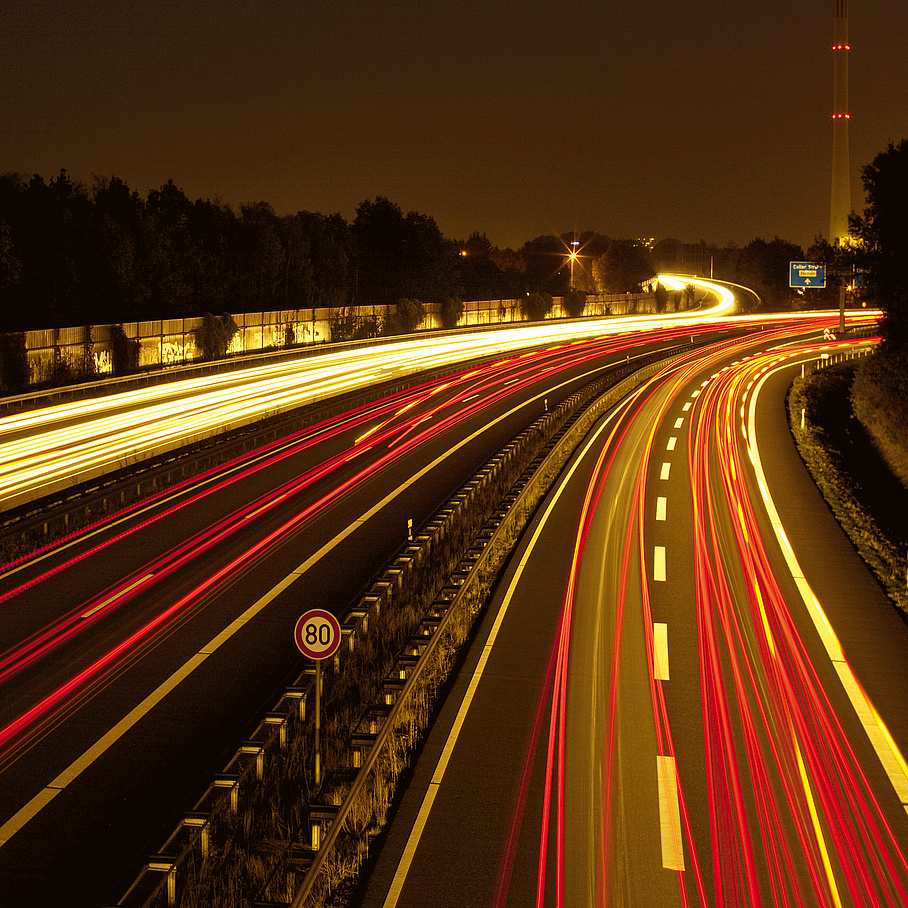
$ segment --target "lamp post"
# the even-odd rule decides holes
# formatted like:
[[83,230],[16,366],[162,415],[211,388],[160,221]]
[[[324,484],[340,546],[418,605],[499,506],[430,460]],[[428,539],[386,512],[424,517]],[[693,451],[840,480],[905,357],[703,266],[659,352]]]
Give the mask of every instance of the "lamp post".
[[572,248],[569,255],[571,268],[570,277],[570,290],[574,291],[574,265],[577,255],[577,247],[580,241],[572,240],[571,243]]

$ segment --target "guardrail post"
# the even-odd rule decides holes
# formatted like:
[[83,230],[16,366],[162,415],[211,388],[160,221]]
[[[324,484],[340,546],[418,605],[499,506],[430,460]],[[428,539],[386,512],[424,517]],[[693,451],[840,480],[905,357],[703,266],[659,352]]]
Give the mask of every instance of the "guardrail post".
[[309,814],[311,829],[311,838],[313,851],[319,851],[323,831],[327,832],[337,815],[339,808],[337,805],[310,805]]
[[176,871],[175,860],[172,856],[162,855],[155,855],[150,858],[147,865],[149,871],[166,873],[167,901],[168,908],[173,908],[176,904]]

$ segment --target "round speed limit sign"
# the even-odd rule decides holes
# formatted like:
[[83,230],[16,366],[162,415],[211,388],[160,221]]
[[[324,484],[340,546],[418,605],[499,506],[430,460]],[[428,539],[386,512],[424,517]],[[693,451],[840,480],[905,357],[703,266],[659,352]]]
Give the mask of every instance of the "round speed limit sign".
[[294,634],[296,643],[302,654],[314,660],[320,660],[332,657],[339,647],[341,640],[341,629],[337,618],[328,611],[321,609],[312,609],[303,614],[296,624]]

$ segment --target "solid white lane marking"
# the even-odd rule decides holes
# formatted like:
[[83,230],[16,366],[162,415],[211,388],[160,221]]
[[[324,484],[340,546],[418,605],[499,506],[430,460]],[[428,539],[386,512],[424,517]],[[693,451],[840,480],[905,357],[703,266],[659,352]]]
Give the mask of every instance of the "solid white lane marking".
[[656,521],[666,521],[667,503],[667,497],[657,497],[656,514]]
[[681,830],[677,774],[675,760],[671,757],[657,756],[657,767],[660,821],[660,831],[663,865],[666,869],[685,870]]
[[786,534],[767,483],[760,456],[755,425],[757,401],[764,384],[774,372],[768,371],[758,382],[749,402],[747,433],[749,452],[768,517],[773,528],[790,572],[831,662],[840,678],[847,696],[905,810],[908,811],[908,764],[882,718],[865,693],[846,658],[827,616],[806,578]]
[[667,634],[667,623],[654,623],[653,628],[653,653],[654,661],[653,670],[655,680],[669,681],[669,660]]
[[655,581],[666,581],[666,563],[665,558],[666,554],[666,550],[664,546],[655,546],[654,551],[654,559],[653,572]]
[[670,475],[671,465],[670,461],[662,464],[660,475],[660,480],[668,480]]
[[667,451],[674,451],[676,446],[677,438],[673,436],[669,438],[667,446]]
[[0,827],[0,848],[29,822],[63,790],[122,737],[211,655],[248,623],[275,598],[301,577],[322,558],[403,492],[459,449],[495,425],[532,402],[540,399],[545,395],[539,395],[516,406],[462,440],[409,478],[349,525],[276,585],[205,646],[89,748],[58,776],[50,782]]

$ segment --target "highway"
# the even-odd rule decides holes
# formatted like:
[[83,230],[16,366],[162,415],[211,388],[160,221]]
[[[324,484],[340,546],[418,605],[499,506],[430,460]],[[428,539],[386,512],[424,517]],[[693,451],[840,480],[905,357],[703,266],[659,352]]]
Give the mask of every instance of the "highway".
[[709,282],[702,282],[710,295],[710,306],[678,314],[632,318],[566,320],[491,331],[459,331],[411,337],[365,345],[343,345],[257,367],[195,377],[111,395],[49,407],[0,418],[0,512],[52,494],[119,469],[291,409],[302,407],[376,384],[460,363],[475,363],[487,358],[591,338],[672,330],[682,323],[694,328],[709,323],[734,307],[730,291]]
[[[510,350],[442,378],[429,380],[327,420],[145,500],[5,569],[0,584],[0,905],[100,905],[115,900],[176,817],[192,803],[281,687],[299,674],[303,662],[294,647],[292,629],[301,612],[314,604],[340,613],[406,539],[408,520],[418,528],[474,470],[547,407],[647,346],[668,347],[698,331],[728,333],[729,325],[716,320],[708,326],[653,330],[647,338],[619,333],[567,342],[557,336],[522,353]],[[27,416],[58,430],[57,415],[76,439],[97,431],[91,417],[70,410],[54,414],[37,411]],[[43,429],[21,423],[13,446]],[[164,386],[160,393],[178,399],[181,390]],[[154,423],[134,417],[136,428]]]
[[[405,540],[409,519],[417,527],[487,458],[540,413],[613,364],[652,347],[669,347],[700,333],[711,337],[758,333],[767,323],[713,317],[668,324],[670,319],[631,321],[599,337],[588,322],[575,338],[559,330],[529,338],[522,352],[507,331],[498,357],[486,337],[460,372],[423,382],[336,416],[152,497],[3,570],[0,585],[0,905],[106,904],[122,892],[137,867],[207,783],[281,687],[303,667],[291,633],[300,612],[315,604],[340,613]],[[107,418],[118,418],[133,445],[150,445],[167,419],[143,412],[159,395],[168,407],[195,392],[177,383],[159,389],[143,403],[125,394],[109,401],[42,410],[0,420],[0,459],[10,452],[3,475],[29,463],[28,444],[61,431],[66,437],[42,466],[45,490],[86,475],[66,460],[82,439],[103,454]],[[242,404],[241,384],[249,384],[248,416],[263,393],[257,372],[231,378],[230,405]],[[206,432],[225,418],[205,395],[193,403],[213,416]],[[811,320],[814,335],[833,320],[828,314]],[[9,494],[31,496],[38,493],[21,477],[22,486]],[[314,383],[297,377],[300,393],[309,393]],[[375,378],[362,363],[358,370],[367,382]],[[169,444],[180,434],[177,416]]]
[[414,908],[421,905],[559,906],[908,905],[907,724],[902,701],[908,678],[908,631],[830,514],[796,454],[786,420],[784,392],[803,364],[821,356],[816,337],[788,332],[722,344],[694,354],[652,379],[592,432],[525,536],[424,750],[358,902],[365,908]]

